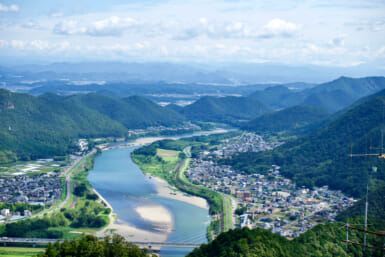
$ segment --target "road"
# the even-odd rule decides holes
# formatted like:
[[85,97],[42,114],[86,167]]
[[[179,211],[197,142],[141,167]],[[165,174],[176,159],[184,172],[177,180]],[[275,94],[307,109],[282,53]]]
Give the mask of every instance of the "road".
[[[189,243],[167,242],[146,242],[132,241],[128,243],[131,243],[139,246],[152,248],[153,246],[158,247],[178,247],[195,248],[200,247],[201,244],[193,243]],[[57,241],[64,241],[64,239],[58,239],[36,238],[19,238],[7,237],[3,237],[1,238],[0,239],[0,243],[23,243],[38,244],[36,243],[43,244],[54,243]]]

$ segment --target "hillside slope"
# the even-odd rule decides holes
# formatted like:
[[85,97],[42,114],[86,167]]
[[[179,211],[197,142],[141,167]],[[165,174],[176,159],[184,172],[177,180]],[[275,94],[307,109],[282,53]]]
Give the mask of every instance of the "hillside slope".
[[260,91],[256,91],[248,97],[254,98],[258,100],[268,106],[274,109],[288,108],[286,107],[297,105],[301,103],[305,100],[307,95],[302,91],[297,91],[291,90],[285,86],[281,85],[278,86],[270,87]]
[[91,109],[105,115],[122,124],[129,129],[133,129],[144,128],[152,126],[175,126],[185,121],[183,116],[169,108],[160,106],[145,98],[137,96],[133,96],[121,99],[94,93],[70,96],[63,99],[64,102],[70,103]]
[[329,116],[329,113],[325,110],[321,108],[317,107],[298,105],[281,110],[276,112],[268,113],[262,115],[252,120],[245,124],[242,128],[249,131],[253,131],[260,134],[267,134],[272,135],[280,132],[284,132],[287,134],[294,134],[298,135],[303,133],[306,127],[322,120]]
[[284,86],[277,86],[268,88],[262,91],[257,91],[250,95],[250,97],[254,98],[274,109],[279,109],[297,105],[305,105],[321,107],[331,112],[336,112],[348,106],[360,98],[377,92],[385,88],[385,77],[373,77],[355,78],[341,77],[337,79],[326,83],[320,84],[314,87],[300,91],[296,90],[291,90]]
[[123,136],[127,129],[122,125],[99,113],[83,107],[55,101],[44,98],[31,96],[31,95],[15,93],[0,89],[0,162],[6,162],[13,161],[17,159],[30,159],[46,157],[56,155],[64,155],[69,151],[75,138],[82,137],[117,136]]
[[266,106],[255,99],[244,97],[232,97],[223,97],[219,98],[215,97],[203,97],[194,103],[185,107],[181,110],[181,114],[185,115],[188,119],[196,121],[226,122],[227,123],[236,124],[243,120],[249,120],[259,115],[267,112],[272,110]]

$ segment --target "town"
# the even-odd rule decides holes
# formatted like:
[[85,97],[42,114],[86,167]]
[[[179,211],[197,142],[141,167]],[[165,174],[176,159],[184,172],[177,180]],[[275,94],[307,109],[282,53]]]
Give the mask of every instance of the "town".
[[[10,177],[4,177],[0,178],[0,202],[11,204],[26,203],[29,205],[39,205],[44,206],[49,205],[53,205],[61,198],[63,185],[62,180],[57,172],[49,172],[51,173],[42,174],[38,176],[18,175]],[[25,209],[23,213],[17,212],[12,213],[9,209],[5,208],[0,211],[1,212],[0,219],[0,223],[10,220],[11,221],[29,217],[31,216],[31,212]]]
[[214,191],[225,193],[234,196],[238,203],[238,208],[235,212],[238,216],[238,223],[241,228],[246,226],[250,228],[261,227],[289,238],[296,237],[320,223],[334,221],[337,214],[353,204],[355,200],[344,195],[339,191],[330,190],[325,186],[311,190],[304,187],[298,188],[291,180],[281,176],[279,166],[273,165],[263,174],[250,174],[236,172],[229,166],[216,164],[216,158],[229,158],[233,152],[260,151],[274,148],[282,143],[266,143],[262,137],[251,133],[244,133],[237,137],[223,141],[223,145],[218,149],[212,152],[204,151],[199,157],[192,160],[190,168],[185,172],[188,179],[195,184],[199,184]]

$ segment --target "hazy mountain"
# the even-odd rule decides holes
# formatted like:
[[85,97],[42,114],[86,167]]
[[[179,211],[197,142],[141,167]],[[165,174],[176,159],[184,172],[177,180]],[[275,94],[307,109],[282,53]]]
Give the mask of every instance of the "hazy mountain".
[[385,77],[369,77],[356,79],[344,77],[339,78],[339,79],[326,83],[317,86],[311,89],[305,90],[305,93],[309,96],[304,100],[303,104],[307,105],[318,106],[322,107],[330,111],[334,112],[342,109],[353,103],[355,101],[362,97],[372,94],[381,90],[385,88]]
[[[367,76],[383,76],[385,71],[373,68],[374,66],[369,64],[352,67],[331,67],[311,65],[301,66],[297,66],[269,63],[213,63],[209,64],[201,63],[181,63],[149,62],[145,63],[135,62],[131,63],[119,62],[84,62],[74,63],[66,62],[43,65],[17,65],[1,62],[1,65],[5,65],[15,71],[30,72],[36,73],[40,72],[73,73],[88,74],[103,74],[104,78],[110,78],[115,81],[128,80],[137,80],[156,81],[198,83],[239,84],[268,83],[290,83],[300,81],[310,83],[319,83],[331,80],[341,75],[358,77]],[[111,74],[118,78],[114,80]]]
[[385,77],[368,77],[355,79],[355,78],[341,77],[330,82],[324,83],[311,88],[305,89],[301,91],[297,90],[291,90],[285,85],[267,88],[261,91],[257,91],[250,95],[250,97],[257,99],[263,103],[275,109],[279,109],[301,104],[304,105],[321,107],[331,112],[336,112],[348,106],[360,98],[377,92],[385,88]]

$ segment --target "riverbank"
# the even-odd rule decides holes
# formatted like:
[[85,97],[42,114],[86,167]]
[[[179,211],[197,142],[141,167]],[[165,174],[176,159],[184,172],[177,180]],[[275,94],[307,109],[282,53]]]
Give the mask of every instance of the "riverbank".
[[184,193],[175,187],[168,184],[168,182],[158,177],[153,177],[153,179],[157,181],[157,190],[158,190],[157,194],[158,196],[185,202],[192,205],[205,209],[209,210],[209,206],[208,203],[206,199],[200,197],[194,196]]

